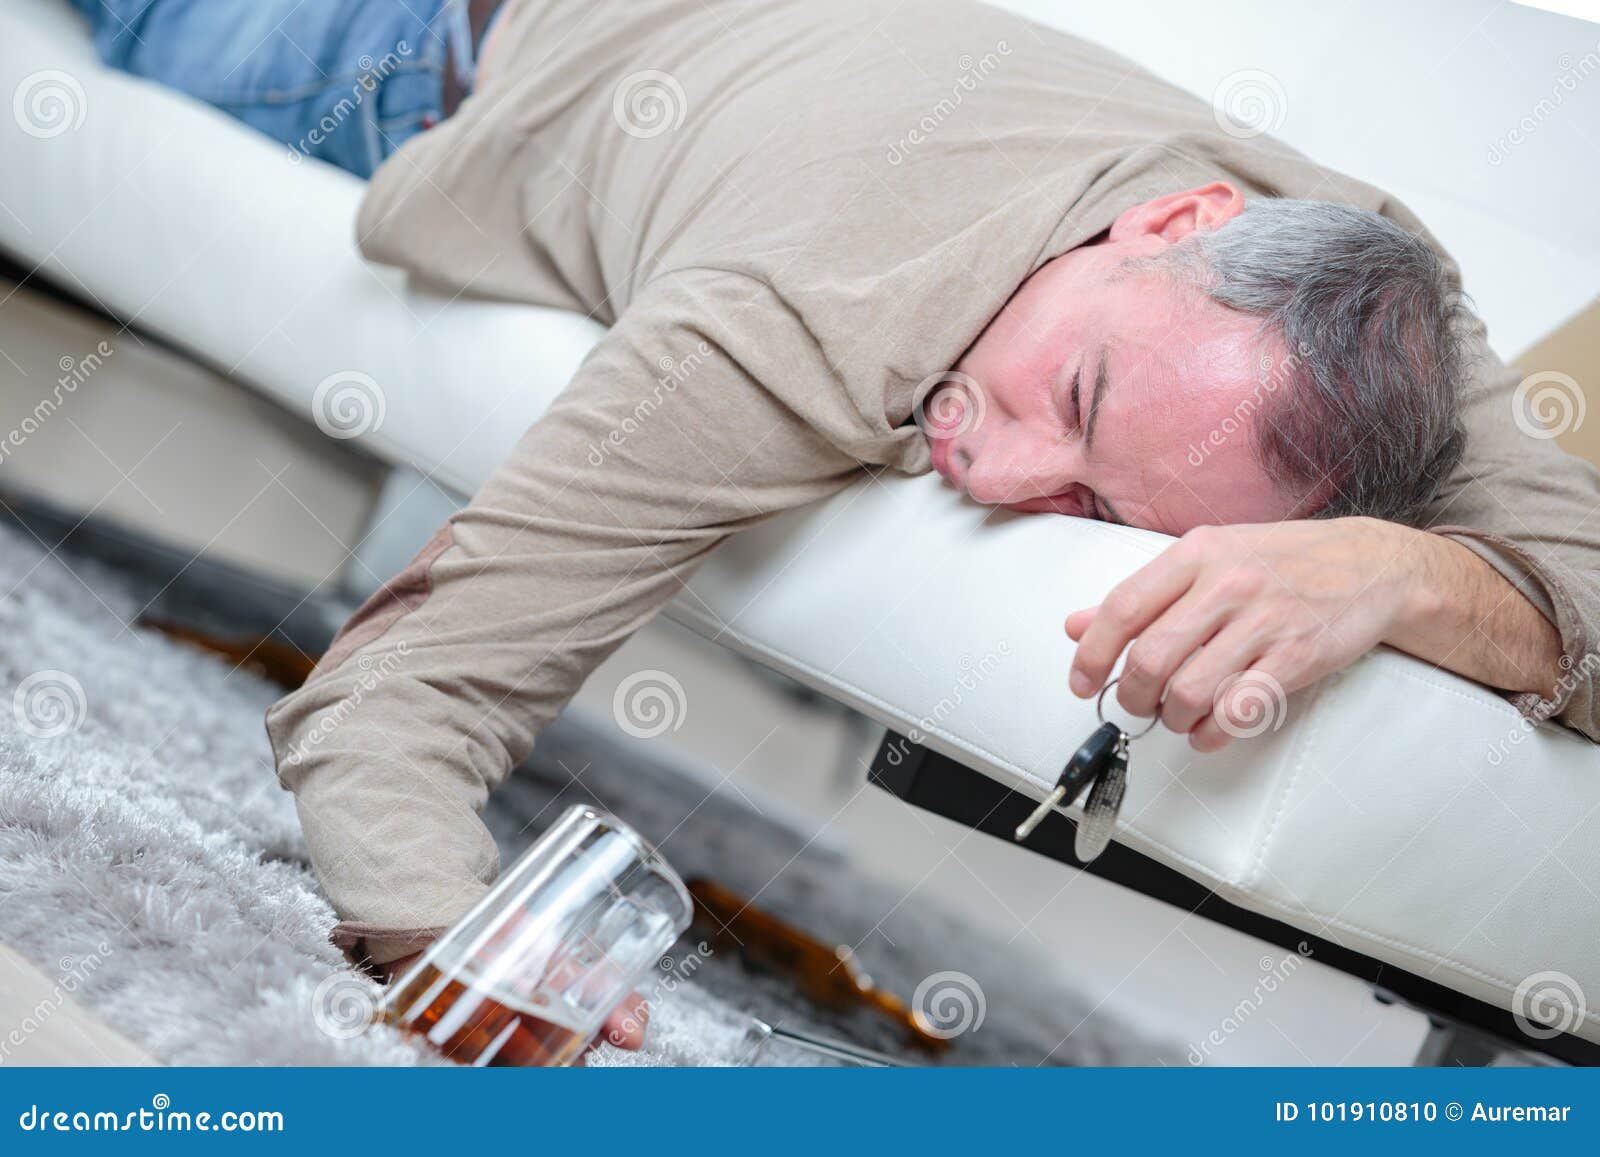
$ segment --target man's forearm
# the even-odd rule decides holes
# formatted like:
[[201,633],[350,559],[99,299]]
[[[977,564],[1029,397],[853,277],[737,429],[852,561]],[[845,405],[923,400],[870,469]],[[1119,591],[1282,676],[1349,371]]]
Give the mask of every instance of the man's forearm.
[[1441,535],[1405,529],[1410,537],[1399,562],[1408,572],[1406,604],[1383,641],[1389,645],[1452,672],[1502,690],[1550,695],[1558,677],[1562,647],[1558,630],[1506,578],[1462,544]]

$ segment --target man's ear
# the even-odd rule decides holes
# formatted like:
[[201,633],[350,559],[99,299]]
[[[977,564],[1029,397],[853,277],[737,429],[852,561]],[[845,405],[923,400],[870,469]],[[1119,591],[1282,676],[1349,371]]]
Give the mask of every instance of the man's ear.
[[1168,243],[1176,243],[1196,232],[1217,229],[1243,211],[1245,202],[1242,193],[1232,185],[1219,181],[1195,188],[1158,197],[1125,210],[1110,228],[1109,239],[1113,241],[1132,240],[1143,237],[1156,237]]

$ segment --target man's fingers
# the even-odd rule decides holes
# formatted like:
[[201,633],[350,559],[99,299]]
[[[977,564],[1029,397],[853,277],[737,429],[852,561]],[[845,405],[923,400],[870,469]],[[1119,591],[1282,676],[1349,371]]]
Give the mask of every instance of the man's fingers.
[[1209,716],[1189,733],[1189,743],[1195,751],[1206,754],[1218,752],[1232,742],[1234,737],[1219,724],[1215,716]]
[[1215,691],[1211,713],[1190,730],[1190,744],[1195,750],[1206,753],[1218,751],[1236,739],[1248,739],[1277,730],[1287,718],[1289,693],[1317,677],[1280,651],[1265,655],[1239,672],[1224,678]]
[[1227,608],[1213,600],[1204,600],[1196,589],[1191,589],[1161,615],[1134,640],[1128,650],[1117,688],[1117,700],[1125,710],[1136,716],[1152,717],[1158,714],[1163,694],[1173,675],[1220,629]]
[[1069,615],[1065,622],[1065,631],[1069,638],[1076,642],[1080,641],[1084,633],[1092,623],[1099,608],[1097,606],[1076,611]]
[[1086,699],[1101,689],[1122,652],[1130,642],[1187,590],[1193,580],[1196,564],[1193,552],[1170,549],[1115,587],[1094,612],[1092,621],[1082,635],[1073,662],[1069,684],[1074,694]]
[[1161,720],[1168,729],[1179,734],[1189,734],[1213,713],[1218,692],[1224,680],[1248,669],[1261,653],[1261,644],[1254,630],[1234,621],[1226,626],[1200,649],[1189,662],[1176,672],[1167,683],[1165,697],[1160,710]]
[[634,992],[609,1015],[602,1029],[601,1039],[616,1047],[631,1050],[642,1048],[650,1014],[649,1005],[641,994]]

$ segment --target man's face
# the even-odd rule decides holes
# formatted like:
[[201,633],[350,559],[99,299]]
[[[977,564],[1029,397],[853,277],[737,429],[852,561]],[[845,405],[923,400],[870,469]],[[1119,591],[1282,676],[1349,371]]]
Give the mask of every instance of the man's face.
[[922,406],[936,470],[978,502],[1024,511],[1050,511],[1118,522],[1177,535],[1198,525],[1274,521],[1295,516],[1295,504],[1282,495],[1253,457],[1249,415],[1262,398],[1262,384],[1281,362],[1274,344],[1257,335],[1257,322],[1215,304],[1161,270],[1124,268],[1126,258],[1156,254],[1168,241],[1139,235],[1118,240],[1115,230],[1110,240],[1073,250],[1049,263],[1029,278],[954,368],[974,385],[952,383],[939,387]]

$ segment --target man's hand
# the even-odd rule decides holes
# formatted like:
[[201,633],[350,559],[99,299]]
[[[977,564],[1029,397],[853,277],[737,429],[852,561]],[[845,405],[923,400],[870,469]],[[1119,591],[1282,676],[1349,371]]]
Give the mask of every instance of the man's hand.
[[1466,547],[1440,536],[1365,517],[1197,528],[1111,591],[1101,605],[1069,615],[1065,631],[1079,644],[1070,675],[1071,691],[1084,698],[1098,694],[1123,650],[1131,644],[1117,689],[1117,700],[1131,714],[1159,717],[1201,752],[1217,751],[1238,735],[1258,732],[1264,692],[1288,694],[1344,667],[1382,642],[1478,681],[1509,690],[1549,693],[1559,672],[1560,640],[1554,629],[1514,587]]

